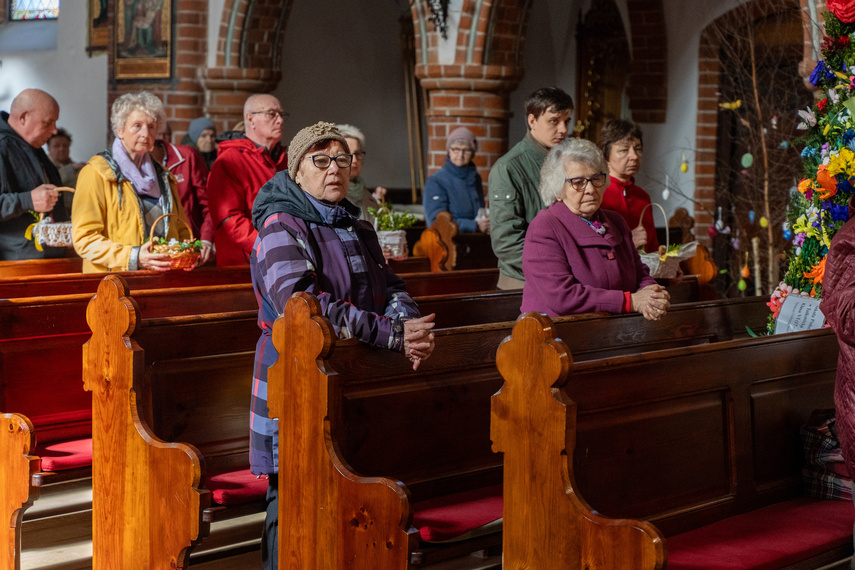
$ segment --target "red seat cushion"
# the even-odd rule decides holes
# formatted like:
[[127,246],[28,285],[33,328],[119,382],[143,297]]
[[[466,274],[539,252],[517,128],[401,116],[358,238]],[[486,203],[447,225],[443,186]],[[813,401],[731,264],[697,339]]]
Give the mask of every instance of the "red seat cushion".
[[92,438],[81,439],[61,442],[51,442],[37,445],[33,454],[41,457],[41,471],[58,471],[91,466],[92,462]]
[[212,497],[215,502],[225,506],[243,504],[265,498],[268,486],[268,480],[265,476],[260,478],[251,473],[249,469],[223,473],[206,478],[205,487],[212,491]]
[[428,541],[442,541],[452,539],[503,517],[502,485],[491,487],[437,498],[416,503],[413,508],[413,524],[418,529],[422,539]]
[[777,569],[810,558],[832,548],[852,544],[855,509],[851,502],[800,498],[776,504],[741,515],[735,516],[667,539],[668,570],[709,568],[726,569]]

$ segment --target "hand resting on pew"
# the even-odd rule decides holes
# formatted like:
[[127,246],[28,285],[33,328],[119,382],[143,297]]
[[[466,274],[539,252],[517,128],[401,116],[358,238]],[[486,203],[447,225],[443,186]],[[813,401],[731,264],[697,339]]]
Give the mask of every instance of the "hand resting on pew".
[[632,311],[639,312],[648,320],[660,320],[666,313],[670,305],[670,295],[665,288],[660,285],[657,284],[653,285],[649,285],[631,295],[632,303]]
[[404,352],[408,359],[413,362],[413,370],[417,370],[421,361],[428,359],[434,348],[434,334],[430,331],[435,325],[434,321],[435,313],[423,317],[405,320],[404,323]]

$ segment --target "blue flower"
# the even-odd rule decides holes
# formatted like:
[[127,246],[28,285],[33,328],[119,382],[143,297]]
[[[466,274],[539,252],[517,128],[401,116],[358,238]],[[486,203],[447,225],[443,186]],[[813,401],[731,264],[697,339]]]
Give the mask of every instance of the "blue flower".
[[844,178],[842,181],[838,181],[837,185],[838,193],[843,194],[851,194],[855,189],[852,185],[851,180]]
[[836,222],[841,221],[845,222],[848,218],[848,205],[844,204],[831,204],[829,210],[832,220]]
[[817,86],[821,81],[830,79],[834,77],[833,73],[824,61],[819,61],[812,72],[810,77],[810,81],[812,85]]
[[807,158],[811,157],[816,156],[817,152],[816,147],[807,146],[802,150],[801,155],[802,158]]
[[855,130],[851,129],[848,129],[842,136],[842,140],[843,144],[848,145],[855,139]]

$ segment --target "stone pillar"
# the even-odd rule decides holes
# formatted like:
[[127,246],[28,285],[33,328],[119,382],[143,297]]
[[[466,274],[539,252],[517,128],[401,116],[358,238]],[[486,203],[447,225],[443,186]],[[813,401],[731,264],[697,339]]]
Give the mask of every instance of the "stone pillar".
[[427,95],[426,112],[428,146],[427,153],[427,170],[429,175],[438,170],[445,163],[447,135],[454,129],[463,126],[470,129],[478,139],[479,148],[474,160],[486,186],[490,167],[508,150],[508,120],[512,113],[509,109],[509,94],[519,82],[520,74],[516,67],[492,65],[455,65],[416,65],[416,75]]

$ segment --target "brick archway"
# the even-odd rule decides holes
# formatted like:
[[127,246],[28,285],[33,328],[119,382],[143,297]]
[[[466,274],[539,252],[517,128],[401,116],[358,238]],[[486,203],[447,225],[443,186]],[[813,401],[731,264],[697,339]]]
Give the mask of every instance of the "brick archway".
[[[720,74],[719,40],[713,30],[727,25],[732,19],[734,28],[746,24],[745,9],[749,9],[752,22],[776,13],[788,2],[795,8],[798,4],[802,9],[803,24],[806,28],[810,22],[811,13],[807,8],[807,3],[814,3],[814,0],[753,0],[744,6],[735,8],[708,25],[701,33],[698,62],[699,68],[698,105],[695,146],[695,191],[694,198],[696,203],[694,235],[709,248],[711,244],[708,235],[708,229],[714,222],[712,214],[715,210],[716,161],[717,153]],[[806,29],[804,35],[804,58],[798,69],[804,78],[809,76],[816,61],[809,61],[813,55],[811,30]]]

